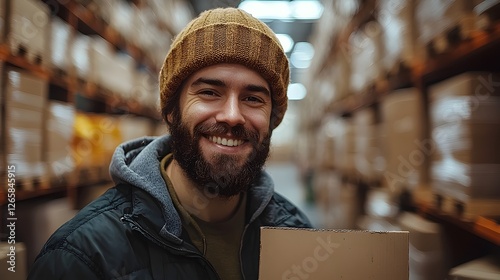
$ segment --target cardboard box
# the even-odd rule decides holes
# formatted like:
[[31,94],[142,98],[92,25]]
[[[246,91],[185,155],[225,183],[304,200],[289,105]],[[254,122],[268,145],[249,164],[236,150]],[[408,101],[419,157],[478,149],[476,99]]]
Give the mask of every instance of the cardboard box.
[[288,279],[292,280],[305,279],[313,279],[317,280],[328,279],[357,280],[362,279],[385,280],[400,280],[409,279],[409,233],[402,231],[389,231],[385,232],[367,231],[332,230],[261,227],[261,245],[259,279],[264,280]]
[[392,192],[397,193],[404,189],[408,189],[413,191],[417,191],[420,185],[425,181],[424,177],[425,171],[425,158],[433,151],[429,147],[429,140],[423,138],[424,126],[424,115],[422,95],[417,88],[398,89],[383,97],[380,106],[384,138],[382,147],[386,163],[383,182]]
[[35,62],[39,58],[44,66],[48,62],[50,53],[49,48],[50,44],[48,39],[50,32],[50,10],[48,6],[41,1],[29,0],[18,0],[14,1],[10,1],[11,6],[10,13],[10,27],[7,36],[11,50],[14,54],[18,54],[21,48],[25,48],[27,57],[30,61]]
[[459,280],[491,280],[500,279],[500,255],[492,255],[477,259],[469,262],[458,266],[451,269],[450,274],[450,279]]

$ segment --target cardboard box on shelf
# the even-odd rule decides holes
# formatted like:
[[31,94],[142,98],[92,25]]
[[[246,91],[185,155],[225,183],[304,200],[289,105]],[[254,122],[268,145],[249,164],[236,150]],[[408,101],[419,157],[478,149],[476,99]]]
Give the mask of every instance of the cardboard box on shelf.
[[33,188],[42,181],[45,181],[45,163],[43,162],[44,144],[43,140],[44,130],[44,109],[47,97],[48,83],[44,80],[33,75],[27,72],[8,67],[6,69],[5,82],[4,113],[5,121],[5,150],[7,164],[16,166],[16,182],[19,178],[19,188],[28,190]]
[[[429,114],[432,142],[435,148],[431,156],[430,178],[433,192],[444,199],[440,206],[444,211],[465,216],[465,218],[473,218],[478,215],[499,215],[500,191],[497,187],[497,183],[500,179],[500,148],[498,144],[500,137],[499,129],[500,125],[500,74],[488,72],[468,72],[448,79],[429,87],[430,105],[430,110]],[[457,207],[458,203],[463,206]]]
[[493,280],[500,279],[500,256],[496,255],[490,255],[469,262],[458,266],[451,269],[449,275],[450,279],[459,280]]
[[382,121],[382,126],[384,138],[382,147],[385,159],[385,170],[383,174],[382,183],[388,187],[392,192],[397,194],[405,188],[413,192],[417,190],[424,180],[425,158],[433,151],[429,147],[429,139],[423,139],[424,126],[423,103],[422,96],[417,88],[408,88],[396,90],[384,96],[380,104]]
[[36,63],[41,62],[41,64],[47,65],[50,56],[49,47],[50,45],[48,40],[50,32],[50,11],[48,6],[41,1],[29,0],[17,0],[11,1],[10,19],[9,28],[7,36],[12,53],[19,55],[23,55],[23,51],[26,52],[26,56],[31,62]]
[[259,280],[278,279],[313,279],[317,280],[328,279],[334,279],[357,280],[361,279],[388,280],[400,280],[409,279],[408,265],[409,255],[408,232],[400,231],[374,232],[366,231],[332,230],[262,227],[261,232],[261,246]]

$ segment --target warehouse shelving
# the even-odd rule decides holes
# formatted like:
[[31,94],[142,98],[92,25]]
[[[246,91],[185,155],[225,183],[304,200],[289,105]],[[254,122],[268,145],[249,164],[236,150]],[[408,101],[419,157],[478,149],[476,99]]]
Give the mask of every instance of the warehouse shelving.
[[[387,81],[388,87],[383,91],[372,90],[365,95],[356,95],[349,97],[350,99],[340,101],[336,106],[343,109],[335,111],[340,112],[344,115],[349,115],[361,108],[372,106],[378,102],[380,97],[392,90],[404,87],[415,86],[422,89],[421,92],[425,95],[427,86],[466,71],[500,71],[500,54],[498,50],[500,47],[500,22],[494,25],[488,30],[477,32],[473,37],[468,40],[462,41],[447,52],[430,58],[424,63],[420,65],[416,65],[407,71],[402,72],[397,75],[392,77]],[[457,216],[444,213],[435,206],[416,201],[416,205],[420,212],[442,222],[454,224],[465,230],[477,235],[497,245],[500,245],[500,226],[496,217],[478,217],[476,221],[472,221],[464,220]]]
[[[335,100],[320,109],[323,113],[315,115],[317,119],[313,119],[301,125],[310,133],[314,133],[315,129],[321,126],[323,118],[328,119],[332,114],[342,118],[349,118],[364,108],[377,108],[388,94],[396,94],[394,90],[408,88],[417,88],[423,100],[424,120],[424,127],[429,127],[429,99],[428,92],[430,86],[459,74],[470,71],[485,71],[496,72],[500,71],[500,22],[496,13],[487,28],[473,32],[469,38],[458,41],[451,41],[447,50],[442,53],[430,55],[423,61],[407,66],[401,64],[397,73],[387,74],[384,80],[378,80],[361,92],[356,92]],[[500,222],[499,217],[479,216],[472,219],[462,217],[459,211],[452,213],[442,210],[437,203],[430,188],[426,189],[424,197],[410,193],[408,197],[402,197],[399,202],[405,204],[399,206],[404,210],[416,211],[420,215],[443,225],[448,230],[447,235],[450,239],[454,250],[463,250],[453,252],[451,264],[458,264],[485,253],[493,248],[500,246]],[[362,24],[373,19],[373,14],[366,12],[363,5],[372,10],[374,1],[365,1],[354,16],[342,33],[333,37],[333,44],[325,55],[325,59],[318,59],[320,65],[311,76],[318,77],[330,64],[334,64],[335,52],[339,52],[341,44],[346,44],[350,33],[360,29]],[[351,182],[358,182],[360,203],[364,203],[364,196],[366,189],[366,184],[373,186],[372,182],[363,182],[363,178],[351,178]],[[430,131],[424,129],[424,139],[430,139]],[[426,158],[426,167],[431,159]],[[498,2],[494,8],[498,10]],[[430,172],[424,169],[424,173]]]
[[[22,53],[16,55],[12,53],[8,43],[2,43],[0,47],[0,62],[6,66],[13,67],[35,75],[40,78],[47,81],[49,85],[49,92],[48,99],[62,101],[76,106],[76,98],[85,99],[91,106],[93,112],[115,115],[129,114],[149,118],[154,124],[162,121],[157,109],[141,104],[135,100],[126,100],[116,93],[90,82],[77,77],[61,69],[51,68],[44,62],[30,60]],[[145,52],[133,43],[128,41],[92,11],[75,0],[63,1],[38,0],[42,3],[46,3],[53,15],[60,18],[71,26],[74,32],[79,32],[86,35],[98,35],[103,38],[115,48],[115,50],[127,53],[134,59],[137,68],[147,69],[150,73],[157,73],[158,69],[151,58],[147,56]],[[69,184],[66,180],[56,180],[50,183],[35,181],[29,183],[36,187],[32,190],[22,190],[21,184],[24,184],[25,178],[17,178],[20,189],[16,191],[16,202],[48,196],[68,196],[73,202],[80,188],[84,188],[87,184],[73,183]],[[0,206],[4,206],[7,202],[7,196],[3,187],[0,191]],[[4,158],[1,162],[7,164]],[[97,184],[103,181],[93,182]],[[2,143],[6,142],[2,138]],[[6,156],[4,152],[2,157]]]

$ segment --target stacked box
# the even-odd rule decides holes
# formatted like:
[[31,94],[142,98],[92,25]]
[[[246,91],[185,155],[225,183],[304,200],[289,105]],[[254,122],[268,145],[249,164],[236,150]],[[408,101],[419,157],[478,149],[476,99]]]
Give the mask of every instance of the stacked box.
[[337,121],[334,131],[334,164],[335,168],[341,171],[344,175],[353,177],[356,176],[355,161],[355,133],[353,124],[352,120],[348,119],[342,119]]
[[119,128],[122,140],[126,141],[146,136],[151,136],[153,132],[153,128],[151,120],[143,117],[126,116],[119,118]]
[[409,231],[410,235],[409,244],[409,265],[410,279],[415,280],[437,280],[446,279],[448,265],[446,258],[449,252],[446,251],[446,247],[444,243],[444,233],[442,227],[438,224],[427,220],[416,214],[405,212],[400,215],[398,219],[401,230]]
[[381,173],[384,168],[384,163],[380,146],[379,131],[379,127],[376,122],[375,111],[373,108],[366,108],[355,112],[353,118],[355,134],[355,164],[356,170],[363,180],[367,182],[372,182],[380,179]]
[[42,2],[37,0],[17,0],[15,1],[10,1],[11,6],[10,17],[10,27],[8,33],[8,40],[12,53],[18,54],[21,48],[25,49],[27,53],[27,57],[30,61],[35,62],[40,59],[43,65],[47,65],[50,55],[49,48],[50,44],[48,39],[50,32],[50,12],[49,7]]
[[51,66],[60,70],[65,71],[69,71],[70,55],[70,47],[71,39],[73,34],[73,30],[71,26],[64,21],[57,17],[52,17],[51,20]]
[[[16,165],[16,179],[25,180],[40,180],[45,177],[45,167],[43,159],[44,145],[43,141],[44,127],[44,114],[47,97],[48,83],[44,80],[26,72],[12,69],[7,69],[5,99],[6,121],[6,146],[7,164],[11,165]],[[32,188],[33,186],[26,182],[26,188]]]
[[150,4],[154,9],[158,15],[163,15],[159,19],[164,25],[168,26],[168,29],[173,31],[173,33],[178,34],[190,21],[193,17],[193,11],[188,2],[180,0],[162,1],[164,0],[151,0]]
[[383,148],[386,165],[382,180],[383,184],[387,186],[392,192],[397,193],[405,189],[415,190],[422,182],[422,172],[424,168],[426,157],[429,156],[428,141],[423,140],[423,118],[422,97],[419,91],[415,88],[409,88],[405,89],[401,89],[391,92],[384,96],[381,102],[381,112],[384,140],[384,144]]
[[92,80],[101,86],[116,93],[125,100],[127,100],[131,98],[132,89],[134,88],[134,84],[136,72],[133,58],[124,53],[115,53],[111,44],[99,37],[93,37],[91,44],[91,54],[90,56],[92,60],[91,67]]
[[385,75],[382,62],[383,55],[382,32],[380,25],[375,21],[371,21],[362,28],[352,34],[349,41],[349,53],[351,60],[351,74],[350,81],[351,91],[355,93],[361,93],[369,88],[373,84],[384,77]]
[[500,279],[500,254],[491,254],[454,267],[450,270],[449,277],[450,279],[459,280],[487,280]]
[[377,19],[383,29],[382,34],[384,50],[383,63],[385,69],[390,71],[396,68],[400,61],[409,66],[412,65],[415,59],[416,48],[415,41],[415,34],[414,15],[416,0],[379,0],[379,9]]
[[77,32],[74,37],[70,46],[70,51],[69,51],[71,71],[79,78],[86,81],[91,82],[96,82],[91,79],[91,72],[93,60],[91,54],[90,47],[91,49],[91,37]]
[[52,182],[70,183],[71,177],[76,168],[71,147],[71,143],[73,136],[75,110],[73,105],[57,101],[50,101],[47,107],[46,161],[47,165]]
[[149,73],[145,71],[137,71],[135,77],[134,87],[131,93],[131,98],[135,100],[144,107],[153,109],[157,109],[159,105],[159,96],[160,98],[158,82],[156,78],[155,78]]
[[[455,40],[465,39],[470,37],[472,33],[476,28],[476,22],[477,18],[472,9],[483,0],[458,0],[454,1],[436,0],[423,0],[418,2],[416,7],[415,18],[418,31],[417,39],[420,46],[426,46],[433,41],[433,51],[440,53],[450,49],[450,36],[446,34],[455,29],[457,33],[451,36],[456,36]],[[427,55],[422,52],[421,56]]]
[[[461,74],[430,87],[430,120],[432,137],[437,149],[432,158],[431,171],[431,181],[434,192],[453,202],[465,203],[465,216],[500,214],[500,190],[497,185],[500,180],[500,118],[500,75],[495,73],[477,72]],[[456,210],[446,209],[452,211]]]
[[136,35],[134,31],[137,27],[135,20],[135,10],[132,5],[125,1],[117,1],[112,3],[112,6],[110,10],[110,20],[109,25],[112,27],[122,35],[126,40],[131,41],[134,39],[133,36]]
[[337,123],[337,119],[333,117],[329,117],[324,120],[324,122],[316,135],[315,143],[315,153],[314,158],[316,167],[320,169],[333,169],[335,165],[335,145],[334,136],[336,132],[335,127],[336,129]]

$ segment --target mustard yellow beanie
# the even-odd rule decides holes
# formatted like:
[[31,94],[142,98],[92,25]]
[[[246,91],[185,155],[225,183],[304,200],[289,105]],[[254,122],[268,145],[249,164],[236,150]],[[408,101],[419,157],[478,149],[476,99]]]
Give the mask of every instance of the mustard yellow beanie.
[[265,24],[244,11],[234,8],[219,8],[202,12],[200,16],[191,21],[175,38],[162,66],[159,79],[161,108],[164,119],[171,110],[165,108],[171,108],[172,102],[176,100],[175,95],[184,80],[199,69],[219,63],[234,63],[241,64],[259,73],[270,84],[273,104],[273,109],[271,119],[271,128],[277,127],[281,122],[287,108],[287,88],[289,81],[289,67],[287,58],[279,41],[272,30]]

